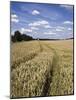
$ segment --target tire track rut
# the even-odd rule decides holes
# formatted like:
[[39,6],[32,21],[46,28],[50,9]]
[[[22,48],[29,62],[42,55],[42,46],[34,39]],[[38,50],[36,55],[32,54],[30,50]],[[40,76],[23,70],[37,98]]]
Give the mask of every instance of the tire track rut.
[[[50,69],[49,67],[46,75],[46,77],[45,82],[43,88],[42,94],[40,95],[44,96],[48,96],[49,94],[50,89],[49,91],[50,87],[50,85],[52,82],[54,70],[57,65],[59,61],[59,56],[56,51],[55,49],[50,46],[49,46],[46,44],[45,44],[47,47],[48,48],[53,52],[53,57],[52,64],[49,65]],[[57,83],[58,83],[58,82],[57,81]]]
[[28,54],[27,57],[22,57],[24,58],[18,59],[18,60],[13,62],[13,66],[12,64],[11,67],[13,69],[16,67],[14,66],[19,66],[21,62],[22,63],[23,63],[33,59],[40,53],[44,50],[43,49],[41,45],[40,41],[38,41],[40,48],[39,52],[35,52],[30,54],[30,57]]

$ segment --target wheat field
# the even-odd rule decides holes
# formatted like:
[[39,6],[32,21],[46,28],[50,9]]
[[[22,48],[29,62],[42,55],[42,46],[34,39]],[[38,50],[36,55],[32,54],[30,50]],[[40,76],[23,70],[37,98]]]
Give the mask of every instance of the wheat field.
[[45,41],[35,40],[27,42],[13,43],[12,42],[11,51],[11,88],[10,86],[11,95],[10,93],[11,98],[21,97],[25,97],[46,96],[52,96],[65,95],[69,95],[74,93],[73,82],[74,82],[73,69],[73,41],[72,39],[70,40],[63,40],[49,41]]

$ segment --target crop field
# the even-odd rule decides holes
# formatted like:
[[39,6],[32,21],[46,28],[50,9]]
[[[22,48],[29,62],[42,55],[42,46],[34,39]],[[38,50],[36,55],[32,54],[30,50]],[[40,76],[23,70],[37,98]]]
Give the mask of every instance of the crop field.
[[22,97],[27,97],[44,96],[52,96],[65,95],[69,95],[74,93],[73,82],[74,82],[73,69],[73,40],[71,39],[69,40],[64,40],[48,41],[50,40],[44,41],[36,40],[25,42],[12,43],[11,50],[11,90],[11,98]]

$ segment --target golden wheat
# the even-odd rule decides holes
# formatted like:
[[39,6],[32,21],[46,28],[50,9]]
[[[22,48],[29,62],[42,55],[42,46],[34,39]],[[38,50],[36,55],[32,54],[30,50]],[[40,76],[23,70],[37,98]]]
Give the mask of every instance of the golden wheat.
[[73,41],[71,40],[64,40],[62,41],[34,41],[26,42],[16,43],[12,44],[11,52],[12,54],[11,61],[12,59],[11,68],[11,98],[20,97],[25,97],[42,96],[60,95],[64,95],[73,94]]

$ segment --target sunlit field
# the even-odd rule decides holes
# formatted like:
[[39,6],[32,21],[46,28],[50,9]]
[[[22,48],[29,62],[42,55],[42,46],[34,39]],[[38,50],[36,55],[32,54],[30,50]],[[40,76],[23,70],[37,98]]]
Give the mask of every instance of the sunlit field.
[[73,94],[74,89],[73,86],[73,81],[74,83],[73,76],[73,40],[71,39],[69,40],[64,40],[48,41],[32,40],[34,41],[24,42],[12,43],[11,50],[11,98],[20,97],[27,97],[44,96],[51,96],[66,95]]

